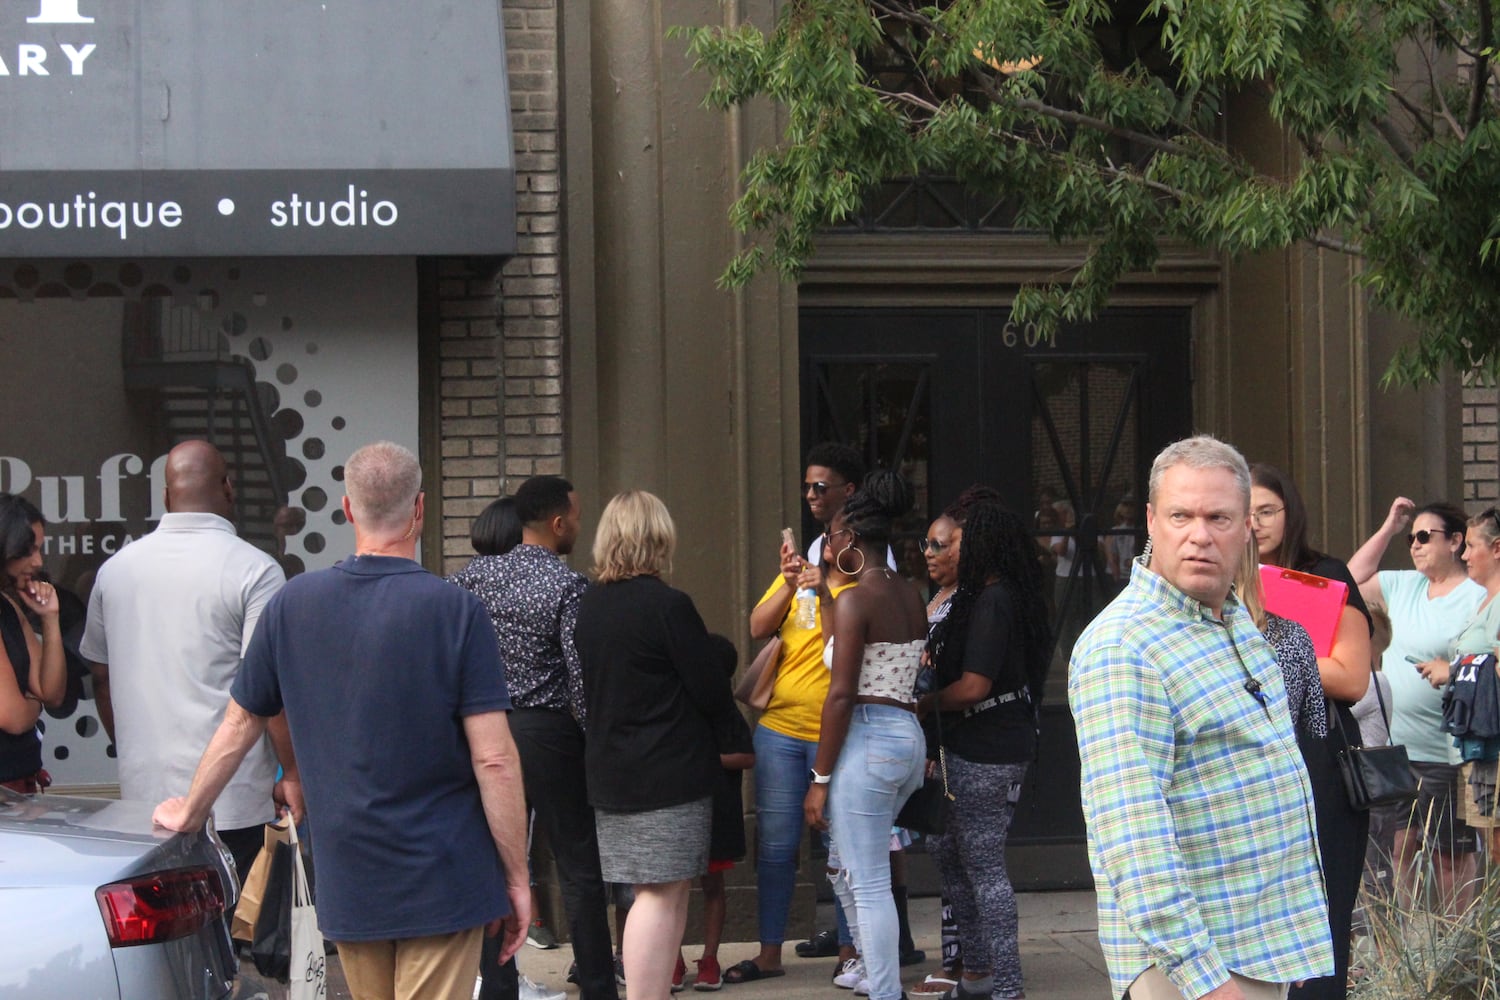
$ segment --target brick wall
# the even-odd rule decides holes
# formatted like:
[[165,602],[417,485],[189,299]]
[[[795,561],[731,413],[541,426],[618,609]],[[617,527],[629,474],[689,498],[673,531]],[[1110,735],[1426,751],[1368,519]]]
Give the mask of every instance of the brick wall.
[[467,538],[472,518],[492,500],[532,475],[563,473],[563,392],[561,307],[558,0],[506,0],[503,6],[516,160],[518,251],[493,280],[466,277],[460,262],[444,262],[439,285],[441,320],[441,409],[444,564],[449,572],[461,566],[472,552]]
[[1464,489],[1464,504],[1470,514],[1478,513],[1500,499],[1500,442],[1500,391],[1494,386],[1485,386],[1472,379],[1463,389],[1462,450]]

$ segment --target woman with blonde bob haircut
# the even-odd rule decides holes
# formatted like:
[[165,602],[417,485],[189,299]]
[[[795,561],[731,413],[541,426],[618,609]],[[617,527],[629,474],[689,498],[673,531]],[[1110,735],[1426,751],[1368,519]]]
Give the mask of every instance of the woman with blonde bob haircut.
[[666,506],[650,492],[633,491],[617,495],[604,507],[593,550],[597,583],[586,591],[580,602],[574,639],[582,665],[588,724],[585,758],[589,802],[594,807],[602,873],[606,881],[633,884],[636,898],[626,921],[622,946],[625,977],[636,1000],[667,1000],[687,915],[688,892],[693,878],[707,871],[712,794],[721,779],[720,754],[731,752],[738,713],[732,699],[720,647],[707,630],[690,597],[665,582],[677,536]]
[[665,504],[653,494],[643,491],[629,491],[615,496],[604,508],[593,546],[594,572],[598,583],[607,584],[642,575],[661,576],[670,574],[672,557],[676,543],[675,526]]

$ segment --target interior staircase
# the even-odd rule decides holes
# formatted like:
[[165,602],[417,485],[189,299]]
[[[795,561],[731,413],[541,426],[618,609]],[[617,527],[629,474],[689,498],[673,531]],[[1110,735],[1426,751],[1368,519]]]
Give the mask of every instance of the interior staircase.
[[287,491],[281,480],[280,463],[286,458],[286,442],[275,429],[249,360],[231,355],[226,339],[205,320],[213,315],[193,306],[175,304],[167,298],[129,303],[125,312],[122,335],[124,384],[128,392],[144,400],[154,414],[164,451],[186,440],[199,439],[213,443],[224,456],[235,491],[237,524],[241,537],[272,555],[277,555],[273,523],[277,509],[287,502]]

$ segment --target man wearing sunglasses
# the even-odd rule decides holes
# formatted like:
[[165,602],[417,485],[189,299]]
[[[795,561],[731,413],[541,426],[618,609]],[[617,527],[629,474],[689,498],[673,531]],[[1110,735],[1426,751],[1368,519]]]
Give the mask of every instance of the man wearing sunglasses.
[[[802,489],[804,498],[814,519],[825,529],[809,544],[806,559],[811,566],[821,566],[823,547],[830,524],[864,479],[867,467],[858,452],[850,446],[834,442],[826,442],[815,446],[808,452]],[[892,571],[897,569],[893,552],[888,547],[887,562]]]
[[[783,975],[782,952],[801,838],[804,828],[802,806],[818,741],[822,702],[826,696],[828,672],[823,664],[823,635],[818,631],[786,627],[798,587],[817,587],[824,543],[830,524],[865,477],[866,465],[857,449],[834,441],[818,444],[807,452],[801,492],[814,519],[824,528],[803,556],[787,543],[780,549],[780,574],[753,609],[750,622],[752,637],[762,638],[779,633],[782,638],[773,703],[756,725],[756,797],[758,816],[757,873],[760,953],[723,971],[723,981],[730,985]],[[838,910],[838,927],[821,931],[796,946],[800,957],[840,956],[839,976],[857,963],[845,916]],[[893,885],[901,926],[905,928],[904,886]],[[911,957],[920,954],[910,942],[909,931],[901,936],[903,953]],[[857,970],[848,973],[847,989],[856,989],[861,978]],[[894,556],[888,551],[888,565],[895,570]]]

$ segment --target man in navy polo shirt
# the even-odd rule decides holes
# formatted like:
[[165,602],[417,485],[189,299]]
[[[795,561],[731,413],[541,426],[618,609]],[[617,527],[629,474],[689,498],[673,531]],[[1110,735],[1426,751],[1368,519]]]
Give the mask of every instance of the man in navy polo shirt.
[[418,459],[404,447],[381,441],[358,450],[345,465],[344,511],[355,532],[356,555],[327,570],[298,576],[267,605],[235,682],[226,715],[201,759],[188,797],[165,800],[155,811],[156,823],[173,830],[199,829],[237,764],[283,707],[300,767],[318,877],[317,909],[321,933],[338,944],[345,975],[355,997],[469,998],[484,931],[504,930],[502,963],[524,942],[530,907],[521,769],[506,717],[510,706],[493,626],[480,600],[428,573],[414,559],[424,511]]

